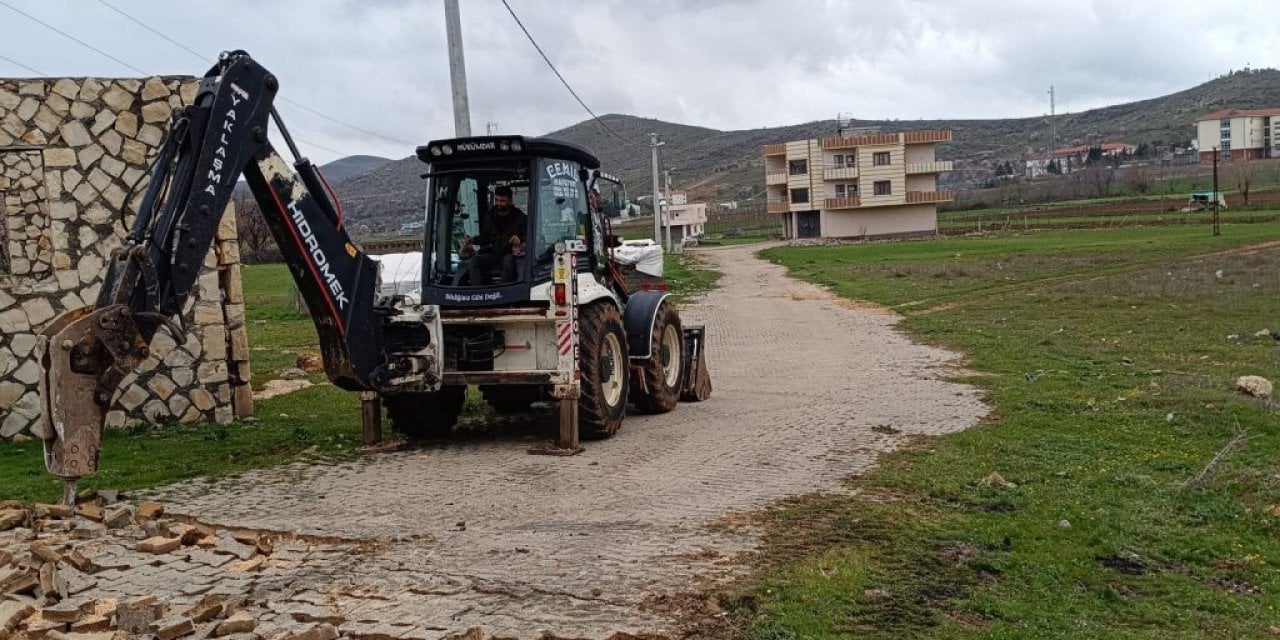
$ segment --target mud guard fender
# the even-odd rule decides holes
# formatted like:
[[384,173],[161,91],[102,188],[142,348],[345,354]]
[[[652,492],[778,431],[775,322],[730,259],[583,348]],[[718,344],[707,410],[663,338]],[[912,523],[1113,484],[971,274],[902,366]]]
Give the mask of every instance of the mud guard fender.
[[640,291],[632,294],[627,301],[623,316],[624,325],[627,335],[629,356],[634,360],[646,360],[652,356],[652,335],[658,310],[670,294],[660,291]]

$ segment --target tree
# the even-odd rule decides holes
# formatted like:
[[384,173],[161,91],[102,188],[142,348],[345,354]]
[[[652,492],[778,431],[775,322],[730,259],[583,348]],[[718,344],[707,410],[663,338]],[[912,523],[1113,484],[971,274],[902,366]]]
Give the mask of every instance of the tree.
[[1046,171],[1054,175],[1062,175],[1062,168],[1060,162],[1056,159],[1051,159],[1046,167]]
[[1110,167],[1099,165],[1095,165],[1089,167],[1083,171],[1087,176],[1089,182],[1093,189],[1093,197],[1104,197],[1109,195],[1116,172]]
[[243,259],[247,262],[259,261],[277,253],[274,239],[257,202],[251,194],[238,190],[233,197],[237,227]]
[[1126,174],[1128,187],[1136,194],[1144,195],[1150,193],[1153,187],[1154,181],[1151,175],[1143,165],[1134,165],[1129,168]]
[[1102,151],[1100,147],[1089,147],[1087,156],[1085,160],[1085,164],[1090,166],[1095,164],[1102,159]]
[[1222,163],[1226,168],[1227,175],[1241,195],[1244,205],[1248,205],[1251,182],[1256,178],[1257,164],[1246,153],[1242,159]]

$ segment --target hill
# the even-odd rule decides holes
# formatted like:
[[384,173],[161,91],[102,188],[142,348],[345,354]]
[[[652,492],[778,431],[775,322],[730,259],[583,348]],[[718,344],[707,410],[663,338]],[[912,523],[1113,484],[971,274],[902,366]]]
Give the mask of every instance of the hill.
[[390,159],[376,156],[364,155],[352,155],[324,164],[320,168],[324,176],[331,184],[349,179],[359,175],[373,171],[390,162]]
[[[673,186],[690,191],[696,200],[742,200],[760,196],[763,191],[762,145],[781,141],[835,135],[835,120],[823,120],[781,127],[725,131],[626,115],[610,114],[546,134],[591,148],[600,158],[604,167],[628,183],[632,197],[650,192],[651,179],[649,133],[657,132],[666,143],[662,150],[663,164],[672,170]],[[1280,71],[1269,69],[1237,72],[1171,95],[1056,116],[1059,147],[1116,140],[1153,145],[1186,144],[1194,137],[1195,118],[1217,109],[1280,106]],[[944,184],[960,184],[990,175],[995,164],[1009,160],[1017,162],[1048,147],[1050,123],[1047,116],[1025,118],[974,120],[853,120],[852,127],[883,130],[952,129],[954,142],[938,147],[939,158],[956,160],[956,170],[942,177]],[[337,186],[349,215],[368,222],[375,231],[396,229],[401,221],[422,215],[422,163],[411,157],[387,163],[374,171],[343,181]]]

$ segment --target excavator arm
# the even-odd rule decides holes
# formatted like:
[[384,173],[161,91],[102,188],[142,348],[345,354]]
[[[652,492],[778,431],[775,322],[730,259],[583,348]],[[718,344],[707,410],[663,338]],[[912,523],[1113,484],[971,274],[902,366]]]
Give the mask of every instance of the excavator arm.
[[[74,500],[75,480],[98,471],[103,420],[121,382],[148,357],[151,338],[164,327],[181,343],[186,341],[178,319],[191,293],[239,176],[244,175],[315,321],[327,374],[338,387],[357,392],[374,389],[389,376],[380,321],[374,308],[378,277],[376,264],[351,241],[316,169],[298,153],[272,106],[279,84],[275,77],[243,51],[225,53],[203,78],[192,105],[174,113],[166,139],[151,165],[149,185],[123,246],[114,251],[99,296],[93,305],[64,312],[40,333],[37,348],[42,368],[41,389],[45,461],[48,470],[66,481],[66,501]],[[268,140],[268,121],[273,119],[296,159],[292,166],[279,156]]]

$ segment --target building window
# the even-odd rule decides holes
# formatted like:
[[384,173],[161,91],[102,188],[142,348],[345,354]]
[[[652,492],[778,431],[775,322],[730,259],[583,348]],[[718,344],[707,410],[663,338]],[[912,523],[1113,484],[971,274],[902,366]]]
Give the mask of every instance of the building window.
[[873,185],[874,195],[879,196],[883,196],[892,195],[891,185],[891,181],[885,180],[883,181],[875,181]]
[[873,155],[873,166],[885,166],[890,164],[890,152],[875,152]]
[[846,197],[846,189],[845,185],[841,184],[837,184],[835,187],[835,198],[842,198]]
[[789,163],[789,175],[802,175],[807,174],[807,160],[791,160]]
[[1231,120],[1228,118],[1224,118],[1220,120],[1220,129],[1230,129]]
[[809,202],[809,190],[806,188],[801,188],[799,189],[792,189],[790,192],[790,202],[796,204],[805,203]]
[[836,154],[833,159],[835,168],[845,168],[845,156],[841,154]]

